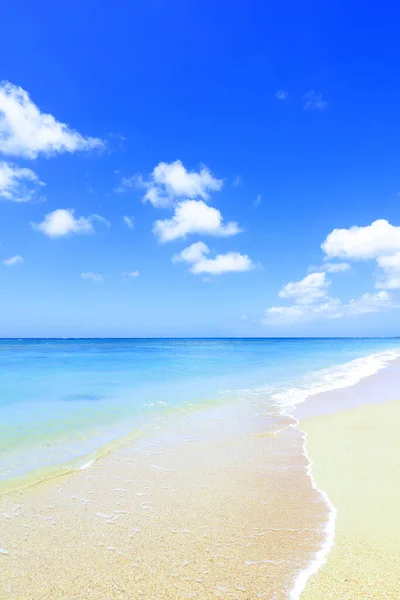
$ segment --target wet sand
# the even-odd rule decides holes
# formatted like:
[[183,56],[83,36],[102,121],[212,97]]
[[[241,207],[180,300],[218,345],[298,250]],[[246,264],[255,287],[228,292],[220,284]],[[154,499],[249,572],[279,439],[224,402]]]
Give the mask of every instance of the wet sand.
[[[0,597],[4,600],[41,600],[67,598],[73,600],[133,599],[137,600],[234,598],[280,600],[288,597],[298,574],[306,567],[323,542],[327,508],[312,485],[306,471],[307,461],[302,452],[303,441],[300,432],[290,427],[275,436],[268,431],[270,421],[258,406],[238,405],[220,406],[159,422],[150,434],[107,455],[85,470],[0,496]],[[282,419],[281,427],[291,421]]]
[[[400,532],[399,511],[400,489],[400,401],[392,401],[381,404],[363,406],[333,414],[315,417],[302,421],[300,426],[307,432],[308,452],[313,463],[312,469],[317,485],[327,493],[337,510],[335,546],[329,555],[326,563],[315,576],[310,579],[302,600],[330,599],[378,599],[393,600],[400,598]],[[385,377],[383,373],[377,375],[374,379]],[[351,393],[351,388],[347,388],[346,394]]]

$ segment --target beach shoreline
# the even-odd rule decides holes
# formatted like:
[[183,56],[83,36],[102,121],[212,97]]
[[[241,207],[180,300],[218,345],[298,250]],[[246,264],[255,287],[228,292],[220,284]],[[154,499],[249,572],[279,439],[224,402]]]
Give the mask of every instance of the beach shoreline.
[[320,598],[335,599],[339,598],[354,599],[358,598],[394,600],[399,597],[400,583],[400,528],[397,515],[400,482],[398,478],[400,449],[398,437],[398,423],[400,419],[400,400],[393,400],[374,404],[369,404],[303,420],[299,426],[306,433],[307,450],[311,460],[313,476],[319,488],[324,490],[335,509],[335,533],[332,548],[317,573],[309,579],[301,600],[313,600]]
[[[315,432],[329,431],[337,418],[345,428],[347,416],[364,409],[367,402],[381,402],[376,410],[395,397],[400,397],[400,360],[396,359],[375,373],[347,386],[313,395],[298,405],[293,414],[282,412],[280,426],[271,428],[270,413],[263,413],[258,402],[219,403],[169,419],[156,418],[146,435],[107,453],[85,469],[44,481],[28,488],[12,491],[0,497],[0,516],[4,525],[0,546],[2,566],[0,585],[3,600],[50,600],[64,596],[79,600],[98,600],[112,593],[115,598],[153,599],[231,597],[285,599],[317,599],[324,584],[323,597],[339,597],[325,595],[331,584],[330,563],[340,547],[341,534],[335,529],[336,511],[341,522],[343,510],[332,492],[332,482],[321,477],[321,468],[314,458],[335,445],[332,436],[323,436],[315,446]],[[46,573],[48,577],[38,580],[37,572]],[[122,580],[123,593],[114,590]],[[165,559],[156,564],[154,560],[161,554]],[[74,571],[73,582],[65,575]],[[61,549],[53,551],[49,560],[50,546]],[[85,563],[91,563],[92,571],[85,569]],[[168,565],[175,565],[173,575]]]

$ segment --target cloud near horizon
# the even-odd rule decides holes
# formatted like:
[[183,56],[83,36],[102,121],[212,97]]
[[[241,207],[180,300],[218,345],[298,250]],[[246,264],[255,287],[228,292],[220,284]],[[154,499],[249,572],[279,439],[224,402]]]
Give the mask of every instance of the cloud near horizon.
[[376,264],[379,270],[375,286],[379,289],[400,289],[400,226],[394,226],[384,219],[373,221],[369,226],[353,226],[347,229],[334,229],[320,246],[328,258],[339,258],[354,261],[361,261],[376,260]]
[[400,307],[400,302],[391,296],[388,292],[384,290],[376,293],[365,293],[361,297],[353,299],[344,304],[339,298],[326,297],[324,301],[311,304],[297,304],[290,306],[278,306],[272,307],[266,310],[261,322],[268,325],[290,325],[322,318],[335,319],[345,317],[379,312]]
[[327,289],[331,283],[326,280],[326,272],[316,272],[308,275],[298,282],[289,282],[280,290],[278,294],[280,298],[292,298],[296,300],[298,304],[311,304],[327,296]]
[[338,273],[348,271],[352,266],[346,262],[327,262],[300,281],[287,283],[278,294],[280,298],[293,300],[294,304],[287,306],[274,306],[267,309],[262,320],[263,324],[291,324],[325,317],[331,319],[383,311],[400,307],[400,298],[389,294],[388,290],[400,289],[400,227],[391,225],[387,220],[377,220],[365,227],[353,226],[347,229],[334,229],[326,238],[321,246],[327,259],[345,259],[349,261],[362,261],[375,260],[379,271],[375,284],[379,291],[375,293],[367,293],[343,303],[339,298],[328,295],[328,288],[331,282],[326,279],[326,273]]

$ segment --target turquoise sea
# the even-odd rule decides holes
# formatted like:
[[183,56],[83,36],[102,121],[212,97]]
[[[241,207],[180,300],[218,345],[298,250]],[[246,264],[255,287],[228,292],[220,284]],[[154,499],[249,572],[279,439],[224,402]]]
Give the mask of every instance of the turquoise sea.
[[200,408],[211,401],[234,402],[252,402],[256,399],[271,416],[289,413],[310,394],[351,384],[380,369],[392,359],[400,355],[400,340],[390,339],[256,339],[40,339],[0,340],[0,481],[20,477],[44,467],[54,467],[72,462],[79,469],[101,448],[140,428],[143,423],[168,410],[193,405]]

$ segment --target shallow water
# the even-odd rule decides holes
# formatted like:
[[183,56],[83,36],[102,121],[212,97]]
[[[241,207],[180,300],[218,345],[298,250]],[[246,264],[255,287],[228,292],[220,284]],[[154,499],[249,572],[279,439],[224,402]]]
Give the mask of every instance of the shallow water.
[[393,339],[221,339],[51,340],[0,340],[0,480],[9,480],[40,468],[64,464],[74,459],[86,463],[91,453],[129,433],[168,409],[191,406],[200,407],[211,401],[236,401],[256,403],[272,427],[279,425],[278,417],[291,411],[293,407],[311,394],[356,382],[363,377],[376,371],[389,360],[400,354],[400,341]]

